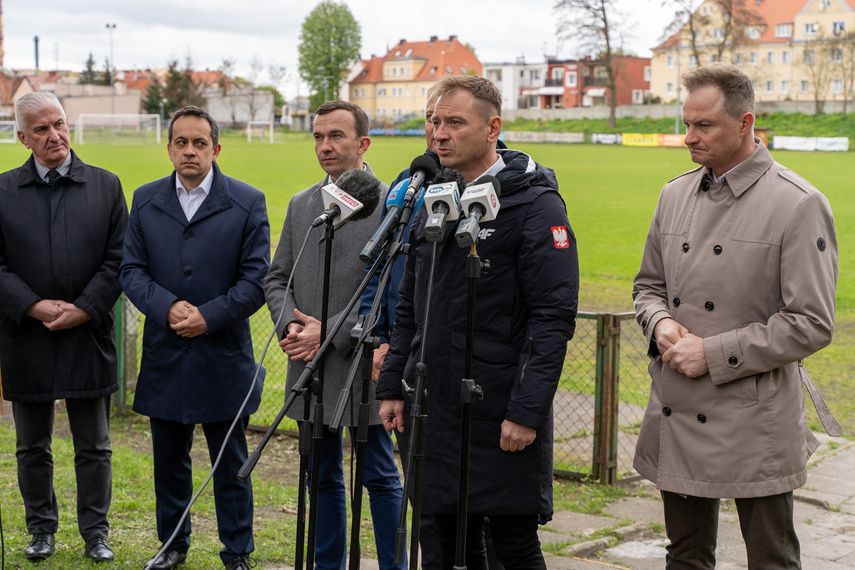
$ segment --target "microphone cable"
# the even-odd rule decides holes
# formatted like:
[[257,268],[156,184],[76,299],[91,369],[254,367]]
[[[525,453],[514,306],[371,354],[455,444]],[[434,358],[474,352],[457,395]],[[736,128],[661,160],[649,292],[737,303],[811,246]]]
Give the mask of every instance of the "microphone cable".
[[[192,497],[177,524],[172,534],[157,553],[146,564],[143,570],[149,570],[154,563],[172,544],[188,516],[193,505],[212,479],[224,453],[229,439],[240,420],[257,383],[264,359],[284,315],[285,303],[282,308],[274,324],[273,331],[265,344],[248,392],[235,418],[226,434],[211,470],[199,489]],[[304,251],[313,228],[309,227],[293,264],[285,290],[290,291],[295,271]]]

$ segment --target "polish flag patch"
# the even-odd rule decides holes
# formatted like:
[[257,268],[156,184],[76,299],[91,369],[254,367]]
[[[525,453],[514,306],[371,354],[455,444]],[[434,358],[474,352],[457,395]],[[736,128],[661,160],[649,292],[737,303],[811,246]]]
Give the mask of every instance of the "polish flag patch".
[[567,230],[565,226],[554,226],[551,228],[555,246],[555,247],[561,249],[569,247],[569,242]]

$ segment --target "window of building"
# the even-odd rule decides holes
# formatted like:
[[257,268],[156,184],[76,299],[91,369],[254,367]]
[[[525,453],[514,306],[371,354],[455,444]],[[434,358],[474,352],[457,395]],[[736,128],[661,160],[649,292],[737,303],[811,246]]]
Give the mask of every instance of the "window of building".
[[595,77],[599,79],[606,79],[608,78],[608,74],[607,69],[606,67],[600,66],[595,69]]
[[718,54],[712,53],[707,55],[707,61],[708,63],[712,63],[716,62],[720,60],[720,58]]
[[739,52],[735,54],[734,55],[734,64],[738,66],[739,66],[743,65],[744,59],[743,53]]
[[719,40],[724,38],[724,30],[721,28],[713,28],[711,31],[711,37],[714,39]]
[[570,71],[565,76],[565,87],[577,87],[577,71]]
[[670,54],[666,56],[666,67],[671,68],[673,68],[675,64],[674,62],[675,62],[674,56]]
[[427,91],[426,87],[422,86],[420,90],[420,93],[421,97],[426,97],[426,91]]
[[530,75],[532,80],[540,80],[540,70],[531,70]]
[[840,48],[832,48],[829,55],[830,61],[834,63],[841,63],[843,60],[843,50]]
[[765,86],[765,90],[767,94],[773,94],[774,92],[774,81],[772,80],[767,80]]
[[753,51],[749,53],[749,61],[750,65],[757,65],[758,63],[758,53],[754,51]]
[[464,65],[460,65],[459,67],[461,74],[465,75],[467,73],[466,68]]
[[355,98],[359,97],[358,96],[358,89],[354,88],[353,91],[352,97]]
[[789,89],[790,85],[789,80],[781,80],[780,90],[781,94],[785,95],[789,93]]
[[752,40],[761,38],[761,33],[758,27],[753,26],[747,28],[746,33],[747,38]]
[[775,63],[775,52],[771,51],[768,51],[766,55],[766,63],[771,65]]
[[836,78],[832,80],[832,92],[835,94],[841,94],[843,91],[843,80],[839,78]]
[[445,69],[448,74],[453,74],[452,69],[450,65],[446,65],[445,68]]
[[781,58],[782,64],[789,64],[790,62],[790,51],[786,50],[781,52]]
[[437,68],[436,66],[432,66],[430,69],[429,73],[432,75],[436,74]]
[[666,96],[667,95],[673,95],[674,91],[674,87],[673,82],[666,82],[665,87]]
[[808,80],[801,80],[800,83],[800,92],[804,94],[809,93],[810,89],[810,81]]
[[775,36],[779,38],[788,37],[792,36],[792,26],[789,24],[776,25]]
[[837,21],[833,22],[833,34],[836,35],[841,35],[845,33],[845,22],[841,21]]
[[650,82],[651,76],[651,70],[650,66],[645,66],[643,72],[643,81],[648,82]]
[[812,49],[805,49],[803,52],[802,63],[811,64],[815,62],[815,51]]
[[637,89],[633,89],[632,92],[632,98],[633,104],[642,104],[643,102],[643,90]]
[[688,59],[688,63],[689,67],[697,67],[698,63],[697,59],[694,55],[690,55]]
[[804,35],[816,35],[818,32],[818,24],[815,22],[809,22],[804,24]]

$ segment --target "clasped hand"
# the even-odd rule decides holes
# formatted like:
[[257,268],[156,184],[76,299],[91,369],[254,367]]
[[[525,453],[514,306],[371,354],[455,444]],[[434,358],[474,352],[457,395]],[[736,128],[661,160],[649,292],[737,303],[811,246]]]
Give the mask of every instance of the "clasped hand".
[[707,373],[709,369],[705,357],[703,345],[703,339],[689,332],[686,328],[671,318],[665,318],[658,322],[654,330],[654,335],[659,350],[662,355],[662,361],[669,364],[670,368],[679,372],[689,378],[696,378]]
[[167,318],[170,328],[176,332],[180,337],[190,338],[202,335],[206,333],[208,329],[206,321],[197,307],[185,301],[177,301],[171,305],[168,311]]
[[45,327],[52,331],[65,330],[73,328],[92,319],[90,315],[82,309],[71,303],[59,300],[51,300],[43,299],[30,306],[26,313],[26,315],[41,321]]

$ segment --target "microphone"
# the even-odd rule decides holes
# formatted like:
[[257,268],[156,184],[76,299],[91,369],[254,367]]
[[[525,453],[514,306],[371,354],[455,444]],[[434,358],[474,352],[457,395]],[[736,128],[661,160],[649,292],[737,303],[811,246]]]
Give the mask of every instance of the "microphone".
[[460,214],[460,197],[459,190],[466,187],[465,181],[462,175],[457,171],[443,168],[435,178],[425,192],[425,206],[430,212],[424,230],[427,242],[441,242],[444,238],[444,225],[446,221],[456,221]]
[[346,172],[339,177],[337,184],[331,183],[321,188],[322,202],[330,206],[312,222],[311,227],[317,227],[325,223],[330,223],[334,221],[334,227],[338,227],[349,219],[356,221],[370,217],[379,204],[382,192],[382,182],[365,169],[354,169]]
[[436,175],[437,167],[433,159],[426,155],[421,155],[411,163],[410,172],[410,178],[396,185],[387,198],[387,206],[388,212],[367,243],[360,254],[360,260],[366,264],[371,262],[391,237],[399,224],[405,211],[409,210],[405,223],[409,220],[409,216],[420,206],[415,196],[420,192],[426,178],[431,178]]
[[495,219],[500,207],[499,196],[501,192],[498,180],[494,176],[486,175],[480,178],[473,184],[467,187],[460,200],[462,209],[467,217],[463,218],[458,225],[455,235],[458,245],[462,248],[470,247],[477,243],[480,229],[479,225],[481,221],[487,222]]

